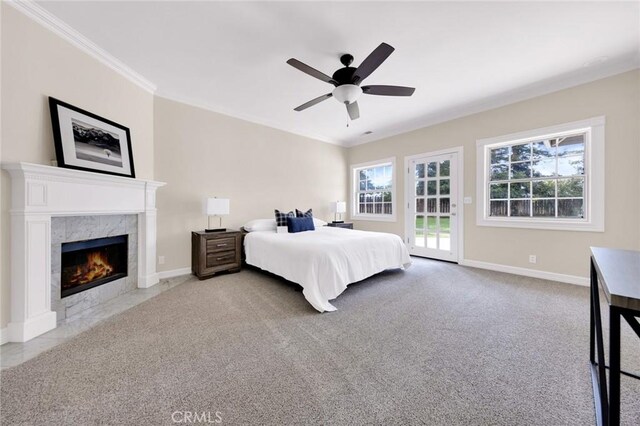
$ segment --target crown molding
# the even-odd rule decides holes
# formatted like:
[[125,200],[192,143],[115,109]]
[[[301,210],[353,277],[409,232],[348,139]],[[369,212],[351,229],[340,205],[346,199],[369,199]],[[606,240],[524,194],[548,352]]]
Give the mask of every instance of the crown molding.
[[320,135],[292,130],[270,121],[247,114],[232,111],[226,108],[172,94],[158,93],[156,85],[145,78],[65,23],[32,0],[2,0],[6,3],[64,39],[150,93],[162,98],[192,106],[246,121],[327,143],[341,146],[345,144]]
[[632,55],[593,69],[582,69],[525,86],[499,95],[486,98],[482,100],[468,103],[448,110],[430,114],[389,129],[377,131],[375,136],[362,138],[363,140],[347,142],[343,145],[349,148],[385,139],[461,118],[503,107],[556,92],[586,84],[602,79],[617,75],[640,68],[640,56]]
[[185,97],[164,92],[155,92],[156,97],[198,108],[237,119],[268,127],[289,133],[308,138],[321,142],[344,147],[347,146],[343,143],[321,135],[296,130],[283,126],[272,121],[257,117],[252,115],[230,110],[226,108],[200,101]]
[[4,0],[4,2],[69,42],[73,45],[118,73],[148,92],[152,94],[156,92],[156,85],[151,82],[122,62],[88,39],[80,33],[52,14],[32,0]]

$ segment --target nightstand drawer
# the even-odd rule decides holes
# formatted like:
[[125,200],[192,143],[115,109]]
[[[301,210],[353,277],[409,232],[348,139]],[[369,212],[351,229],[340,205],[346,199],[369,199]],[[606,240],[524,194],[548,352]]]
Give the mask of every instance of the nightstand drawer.
[[208,254],[214,252],[222,251],[226,251],[231,249],[235,249],[236,242],[234,237],[230,237],[226,238],[207,239],[206,245],[206,249]]
[[236,262],[237,253],[235,249],[233,250],[220,252],[210,253],[207,254],[206,265],[207,268],[210,268],[222,265],[232,264]]

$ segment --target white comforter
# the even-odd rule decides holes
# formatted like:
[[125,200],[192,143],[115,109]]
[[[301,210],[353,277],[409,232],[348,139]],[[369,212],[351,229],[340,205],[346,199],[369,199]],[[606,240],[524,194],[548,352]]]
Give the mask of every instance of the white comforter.
[[245,236],[244,243],[247,263],[285,278],[302,286],[304,296],[311,305],[320,312],[337,310],[328,302],[344,292],[348,284],[359,281],[387,269],[410,267],[411,261],[408,251],[400,237],[393,234],[361,231],[330,227],[320,227],[313,231],[296,233],[252,232]]

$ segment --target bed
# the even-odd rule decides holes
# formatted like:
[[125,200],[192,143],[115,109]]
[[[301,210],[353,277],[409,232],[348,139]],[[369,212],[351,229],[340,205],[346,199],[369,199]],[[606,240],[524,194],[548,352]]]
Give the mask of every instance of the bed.
[[405,269],[411,265],[410,256],[401,238],[393,234],[344,229],[335,227],[321,226],[312,231],[293,233],[278,233],[274,231],[263,231],[247,233],[244,238],[244,246],[246,263],[277,275],[302,286],[305,298],[318,312],[333,311],[337,310],[329,301],[334,299],[344,291],[348,284],[359,281],[388,269],[400,268]]

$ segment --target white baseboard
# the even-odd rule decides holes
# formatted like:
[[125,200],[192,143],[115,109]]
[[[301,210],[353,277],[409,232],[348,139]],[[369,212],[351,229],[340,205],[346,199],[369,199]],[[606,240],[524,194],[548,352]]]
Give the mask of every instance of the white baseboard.
[[13,342],[26,342],[38,336],[56,328],[57,324],[56,312],[48,311],[28,319],[22,322],[10,322],[7,327],[8,335],[8,339]]
[[525,268],[511,266],[491,263],[473,260],[465,259],[458,264],[465,266],[501,272],[530,277],[566,283],[583,286],[589,286],[589,278],[572,275],[563,274]]
[[179,276],[187,275],[191,274],[191,269],[190,267],[186,267],[184,268],[180,268],[172,270],[158,272],[159,279],[164,279],[171,278]]
[[5,326],[5,328],[0,329],[0,345],[2,345],[9,342],[8,334],[8,330]]

